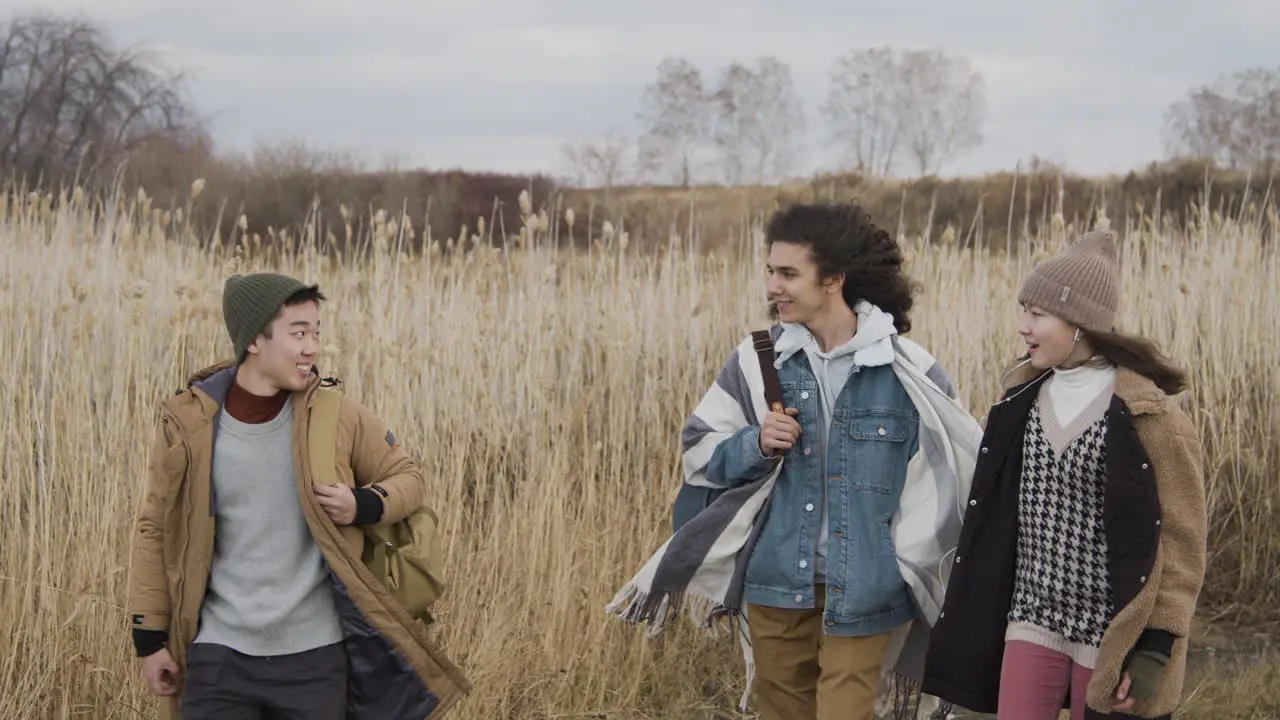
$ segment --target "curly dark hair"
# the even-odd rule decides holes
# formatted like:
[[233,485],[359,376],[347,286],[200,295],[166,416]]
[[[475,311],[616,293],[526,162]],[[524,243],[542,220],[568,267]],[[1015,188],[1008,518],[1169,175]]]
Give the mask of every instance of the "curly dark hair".
[[906,334],[911,328],[909,312],[913,305],[914,286],[902,269],[903,255],[897,242],[888,232],[874,224],[867,210],[854,203],[820,203],[816,204],[796,204],[775,213],[766,226],[766,245],[781,242],[807,246],[818,268],[820,279],[827,279],[843,273],[845,277],[842,293],[845,302],[852,308],[858,300],[867,300],[892,316],[899,333]]

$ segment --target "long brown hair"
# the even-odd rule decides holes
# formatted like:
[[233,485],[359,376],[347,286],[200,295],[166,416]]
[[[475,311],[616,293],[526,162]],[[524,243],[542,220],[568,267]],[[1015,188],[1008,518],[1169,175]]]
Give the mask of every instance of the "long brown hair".
[[1162,391],[1168,395],[1176,395],[1186,389],[1186,372],[1174,366],[1153,341],[1144,338],[1116,333],[1107,333],[1085,330],[1081,333],[1087,338],[1097,354],[1102,356],[1117,366],[1126,368],[1152,381]]

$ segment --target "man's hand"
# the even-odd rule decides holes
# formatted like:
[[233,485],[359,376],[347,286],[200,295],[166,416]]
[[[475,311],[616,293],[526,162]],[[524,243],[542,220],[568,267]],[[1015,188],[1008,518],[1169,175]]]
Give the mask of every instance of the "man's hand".
[[177,692],[177,681],[179,674],[179,669],[168,650],[162,649],[142,659],[142,666],[143,676],[151,691],[158,696],[174,696]]
[[800,425],[794,418],[800,411],[795,408],[788,408],[782,413],[771,411],[765,418],[760,434],[760,447],[762,454],[768,457],[772,457],[786,450],[790,449],[799,438],[801,431]]
[[349,487],[342,485],[322,486],[314,488],[319,503],[333,522],[340,526],[349,525],[355,521],[357,507],[354,493]]

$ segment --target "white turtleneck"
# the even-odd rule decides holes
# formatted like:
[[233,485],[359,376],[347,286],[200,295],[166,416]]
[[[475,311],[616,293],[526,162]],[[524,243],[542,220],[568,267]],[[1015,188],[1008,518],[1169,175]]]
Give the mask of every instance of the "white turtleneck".
[[1062,427],[1067,427],[1103,392],[1109,393],[1113,390],[1116,373],[1116,368],[1112,363],[1096,360],[1072,369],[1055,369],[1053,376],[1049,380],[1047,389],[1058,424]]

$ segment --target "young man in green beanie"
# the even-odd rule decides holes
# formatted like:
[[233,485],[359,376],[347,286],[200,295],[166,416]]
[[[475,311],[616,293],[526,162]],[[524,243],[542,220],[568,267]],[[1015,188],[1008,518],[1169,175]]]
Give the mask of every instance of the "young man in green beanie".
[[422,624],[408,615],[362,564],[363,525],[398,522],[423,504],[423,479],[419,468],[383,422],[358,402],[344,396],[339,414],[335,453],[338,486],[312,486],[307,438],[313,393],[321,382],[316,365],[324,297],[319,288],[276,273],[232,276],[225,285],[222,310],[236,357],[196,373],[184,388],[161,404],[161,421],[150,456],[148,486],[133,545],[129,603],[133,640],[148,687],[161,699],[165,716],[197,720],[231,718],[385,719],[437,718],[468,690],[466,679],[429,640]]

